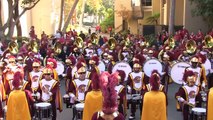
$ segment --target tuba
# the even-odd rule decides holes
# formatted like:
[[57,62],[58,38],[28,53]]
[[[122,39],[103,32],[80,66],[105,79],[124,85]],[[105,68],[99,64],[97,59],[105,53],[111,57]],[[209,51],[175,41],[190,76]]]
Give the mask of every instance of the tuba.
[[110,50],[113,50],[115,47],[117,43],[115,38],[111,37],[108,41],[108,43],[107,43],[109,47]]
[[11,41],[8,46],[8,48],[10,52],[10,53],[14,54],[14,55],[18,53],[19,50],[18,45],[15,41]]
[[189,40],[187,41],[185,46],[186,50],[187,53],[193,55],[191,54],[195,54],[197,47],[196,42],[193,40]]
[[91,40],[92,44],[97,45],[99,44],[99,40],[97,34],[96,33],[92,33],[91,36]]
[[175,46],[175,42],[174,38],[171,38],[171,37],[167,39],[165,43],[167,43],[170,48],[174,48]]
[[59,55],[62,51],[62,44],[58,41],[54,44],[54,48],[53,48],[55,55]]
[[74,43],[74,45],[75,45],[79,48],[83,49],[84,47],[84,42],[82,38],[81,37],[77,37]]
[[38,53],[39,47],[38,43],[36,42],[38,41],[32,40],[31,40],[29,44],[29,45],[28,49],[35,53]]
[[205,36],[204,40],[204,44],[205,46],[203,47],[208,48],[212,48],[213,46],[213,39],[210,35],[206,35],[208,36]]

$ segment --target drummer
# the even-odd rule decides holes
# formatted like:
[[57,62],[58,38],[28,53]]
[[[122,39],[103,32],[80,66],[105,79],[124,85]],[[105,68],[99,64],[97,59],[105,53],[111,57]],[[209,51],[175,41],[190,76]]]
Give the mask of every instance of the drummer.
[[201,87],[204,88],[206,88],[204,87],[208,84],[207,83],[206,77],[205,70],[199,66],[199,57],[197,56],[193,56],[190,61],[191,63],[190,67],[186,68],[186,70],[190,70],[194,72],[196,75],[196,80],[195,85],[199,86],[201,89]]
[[189,112],[190,108],[195,107],[201,107],[202,98],[199,92],[199,87],[195,85],[196,79],[196,74],[192,71],[188,70],[189,71],[185,71],[183,78],[183,81],[187,82],[185,83],[187,84],[179,88],[178,92],[175,95],[176,100],[177,98],[178,103],[176,107],[177,107],[177,110],[182,110],[183,114],[183,118],[184,120],[188,120]]
[[116,86],[115,87],[116,92],[118,95],[118,100],[119,102],[118,107],[118,111],[124,115],[125,117],[127,114],[127,105],[126,94],[126,90],[124,84],[124,80],[126,76],[126,73],[122,70],[117,70],[118,74],[118,82]]
[[[144,85],[145,87],[144,80],[144,74],[141,70],[141,66],[139,62],[135,62],[133,66],[133,72],[129,73],[128,78],[127,84],[128,92],[131,94],[137,94],[141,95],[143,91]],[[129,119],[133,119],[135,118],[136,106],[136,105],[140,103],[131,102],[131,114],[129,118]],[[141,106],[140,107],[141,109]]]
[[76,63],[76,58],[73,56],[68,56],[70,57],[66,58],[65,62],[67,66],[65,67],[67,67],[65,73],[66,74],[65,81],[66,79],[65,84],[65,89],[66,93],[68,93],[68,89],[70,88],[68,88],[70,84],[70,83],[73,79],[73,76],[75,76],[71,73],[75,73],[73,71],[73,69]]
[[41,64],[39,60],[38,59],[34,59],[34,61],[32,65],[33,69],[29,74],[28,76],[29,78],[28,79],[31,87],[33,91],[33,93],[36,93],[39,86],[39,78],[40,78],[42,73],[40,69]]
[[[81,62],[77,64],[77,68],[78,78],[75,78],[71,83],[68,91],[69,93],[70,98],[71,100],[70,99],[71,104],[83,103],[85,99],[86,93],[90,91],[91,91],[92,87],[91,89],[91,79],[90,81],[87,77],[86,79],[86,67],[83,65],[86,64]],[[75,107],[73,109],[73,116],[74,114],[73,118],[74,118],[77,111]]]
[[[53,74],[53,71],[51,67],[47,67],[43,69],[44,80],[43,78],[40,82],[40,85],[38,91],[39,92],[41,96],[40,101],[43,102],[49,102],[51,104],[52,108],[53,116],[52,120],[56,120],[56,114],[57,116],[56,108],[58,107],[59,111],[63,110],[62,109],[60,105],[61,105],[60,100],[61,102],[60,98],[59,89],[60,91],[59,86],[59,82],[57,80],[53,79],[51,75]],[[57,103],[56,101],[57,99]]]

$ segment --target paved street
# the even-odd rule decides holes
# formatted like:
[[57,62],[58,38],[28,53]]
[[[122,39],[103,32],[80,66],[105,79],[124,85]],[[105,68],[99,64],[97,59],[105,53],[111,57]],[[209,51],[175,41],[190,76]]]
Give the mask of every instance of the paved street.
[[[168,120],[182,120],[182,116],[181,112],[177,112],[175,106],[176,106],[176,102],[174,96],[175,92],[179,89],[179,85],[178,85],[174,83],[170,85],[169,84],[168,100],[168,105],[167,109],[168,113]],[[64,103],[63,108],[63,112],[61,113],[56,114],[58,115],[57,120],[71,120],[72,118],[72,109],[69,108],[68,110],[65,105]],[[65,94],[64,87],[64,82],[62,79],[61,84],[61,92],[63,96]],[[136,115],[136,119],[134,120],[140,120],[140,110],[138,109]],[[127,119],[125,120],[128,120],[128,116]],[[155,106],[150,106],[153,107]]]

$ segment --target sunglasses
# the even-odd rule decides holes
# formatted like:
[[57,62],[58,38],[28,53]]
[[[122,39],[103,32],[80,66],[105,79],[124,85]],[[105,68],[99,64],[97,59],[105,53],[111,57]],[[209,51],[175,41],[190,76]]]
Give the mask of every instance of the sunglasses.
[[52,75],[50,74],[43,74],[46,75]]
[[38,66],[34,66],[33,68],[40,68]]
[[80,72],[82,73],[77,73],[81,75],[84,74],[86,73],[84,72]]
[[10,61],[12,62],[8,62],[11,63],[16,63],[14,61]]

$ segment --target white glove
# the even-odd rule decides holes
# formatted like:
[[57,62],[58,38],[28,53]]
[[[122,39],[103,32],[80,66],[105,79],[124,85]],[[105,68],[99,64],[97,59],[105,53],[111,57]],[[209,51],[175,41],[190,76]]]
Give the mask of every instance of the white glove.
[[184,102],[185,100],[181,97],[179,97],[176,99],[180,102]]
[[202,85],[203,88],[205,88],[205,82],[203,82]]

